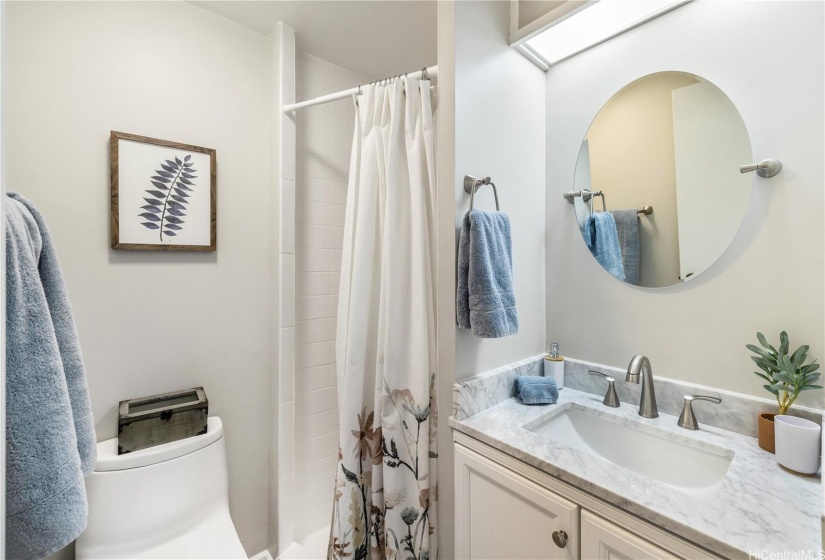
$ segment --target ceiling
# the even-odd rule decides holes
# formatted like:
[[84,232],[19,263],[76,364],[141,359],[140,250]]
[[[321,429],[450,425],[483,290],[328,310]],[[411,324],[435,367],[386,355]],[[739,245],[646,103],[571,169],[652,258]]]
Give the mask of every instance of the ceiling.
[[392,0],[370,1],[338,0],[310,1],[263,1],[229,0],[210,1],[196,0],[192,4],[264,34],[272,33],[277,22],[282,21],[296,31],[296,49],[313,55],[370,79],[378,79],[437,64],[436,1],[423,0]]
[[519,0],[519,29],[525,26],[566,3],[567,0]]

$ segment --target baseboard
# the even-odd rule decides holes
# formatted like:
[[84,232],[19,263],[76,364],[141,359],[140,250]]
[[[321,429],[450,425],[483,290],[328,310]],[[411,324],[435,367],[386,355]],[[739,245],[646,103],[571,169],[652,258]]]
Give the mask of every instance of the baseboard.
[[251,557],[249,560],[274,560],[268,550],[263,550],[263,551]]

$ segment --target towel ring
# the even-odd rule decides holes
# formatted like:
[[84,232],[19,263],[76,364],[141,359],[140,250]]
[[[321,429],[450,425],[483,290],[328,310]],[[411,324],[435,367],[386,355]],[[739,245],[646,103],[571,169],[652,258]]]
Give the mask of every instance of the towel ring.
[[[597,191],[593,192],[587,191],[590,195],[589,199],[590,213],[591,217],[593,214],[593,199],[597,196],[601,196],[602,202],[603,212],[606,212],[606,200],[603,191]],[[586,191],[581,191],[584,192]]]
[[491,185],[493,189],[496,207],[496,211],[500,211],[499,201],[495,184],[492,182],[490,177],[486,177],[483,179],[478,179],[473,176],[465,175],[464,180],[464,189],[470,196],[470,210],[473,210],[474,200],[474,195],[480,186],[487,185]]

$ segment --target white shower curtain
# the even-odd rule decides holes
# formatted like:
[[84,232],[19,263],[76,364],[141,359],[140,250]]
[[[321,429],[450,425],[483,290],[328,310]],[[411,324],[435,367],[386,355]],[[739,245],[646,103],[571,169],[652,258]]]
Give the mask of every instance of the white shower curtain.
[[421,560],[436,559],[436,515],[437,407],[435,375],[434,244],[433,216],[435,180],[432,113],[429,80],[397,79],[388,84],[367,86],[358,98],[350,170],[339,296],[336,351],[340,420],[339,454],[329,552],[329,558],[350,560],[395,558]]

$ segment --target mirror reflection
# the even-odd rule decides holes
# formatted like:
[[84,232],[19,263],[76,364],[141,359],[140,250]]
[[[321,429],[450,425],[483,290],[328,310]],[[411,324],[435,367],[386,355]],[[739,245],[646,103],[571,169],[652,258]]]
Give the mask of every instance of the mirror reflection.
[[594,119],[581,146],[575,172],[574,191],[564,196],[574,203],[578,225],[586,245],[599,263],[615,277],[630,284],[647,287],[664,287],[691,280],[714,263],[728,247],[743,219],[752,187],[752,176],[740,174],[739,167],[752,159],[748,133],[738,111],[725,94],[711,83],[695,75],[681,72],[664,72],[646,76],[631,83],[612,97]]

